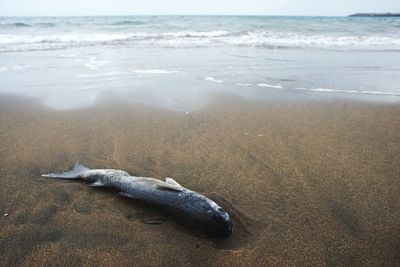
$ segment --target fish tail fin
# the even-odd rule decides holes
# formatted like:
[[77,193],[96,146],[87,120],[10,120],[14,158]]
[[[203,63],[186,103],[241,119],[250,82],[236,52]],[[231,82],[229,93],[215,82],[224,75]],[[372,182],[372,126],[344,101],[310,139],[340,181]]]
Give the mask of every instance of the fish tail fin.
[[62,173],[58,173],[42,174],[41,176],[54,178],[63,179],[80,179],[82,174],[86,171],[91,170],[85,166],[84,165],[77,162],[74,167],[70,170]]

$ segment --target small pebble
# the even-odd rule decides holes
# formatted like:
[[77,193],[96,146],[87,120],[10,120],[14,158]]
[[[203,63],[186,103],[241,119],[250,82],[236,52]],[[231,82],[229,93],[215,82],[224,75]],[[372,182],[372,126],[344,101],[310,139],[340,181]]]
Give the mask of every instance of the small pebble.
[[144,222],[145,224],[156,225],[162,224],[165,220],[164,218],[158,217],[153,217],[155,218],[151,218],[144,220]]
[[10,214],[6,213],[5,212],[4,217],[6,217]]

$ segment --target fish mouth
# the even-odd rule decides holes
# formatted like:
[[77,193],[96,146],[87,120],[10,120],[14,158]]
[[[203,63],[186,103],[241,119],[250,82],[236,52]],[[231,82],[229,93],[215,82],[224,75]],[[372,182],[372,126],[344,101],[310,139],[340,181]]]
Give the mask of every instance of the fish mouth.
[[233,231],[233,226],[232,222],[228,216],[221,216],[221,214],[216,215],[210,217],[192,220],[189,227],[208,238],[213,239],[226,239],[232,235]]
[[217,237],[220,238],[226,239],[227,238],[233,233],[233,224],[228,214],[226,213],[223,217],[219,217],[218,220],[218,230],[216,233]]
[[225,225],[222,237],[224,238],[228,238],[233,232],[233,224],[231,220],[229,219],[225,221]]

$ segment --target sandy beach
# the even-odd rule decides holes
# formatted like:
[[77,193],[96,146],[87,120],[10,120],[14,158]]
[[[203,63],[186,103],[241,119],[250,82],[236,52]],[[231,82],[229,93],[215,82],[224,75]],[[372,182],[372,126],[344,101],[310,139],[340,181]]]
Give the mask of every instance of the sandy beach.
[[[263,103],[249,101],[229,95],[222,96],[202,109],[188,113],[171,111],[121,102],[101,103],[94,107],[65,111],[56,111],[27,99],[4,95],[0,99],[0,213],[0,261],[2,266],[200,266],[286,266],[345,265],[395,266],[400,264],[400,166],[400,105],[364,103],[359,101],[335,100]],[[143,222],[149,218],[163,216],[160,212],[106,190],[90,188],[84,182],[53,180],[39,176],[44,173],[69,169],[77,160],[92,168],[115,168],[124,170],[134,175],[160,178],[173,177],[184,186],[204,194],[220,204],[230,213],[234,223],[234,233],[227,241],[215,242],[192,233],[169,218],[162,225],[148,225]]]

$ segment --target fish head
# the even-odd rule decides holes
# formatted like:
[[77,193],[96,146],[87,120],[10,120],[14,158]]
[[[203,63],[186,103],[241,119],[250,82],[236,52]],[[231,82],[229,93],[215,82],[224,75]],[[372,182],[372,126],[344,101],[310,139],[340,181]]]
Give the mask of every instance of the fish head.
[[232,221],[228,213],[221,207],[214,203],[215,204],[211,206],[211,210],[208,210],[207,213],[209,217],[208,222],[209,220],[208,224],[210,227],[209,231],[211,231],[211,235],[216,237],[219,238],[227,238],[231,235],[233,230],[233,226]]
[[203,233],[210,237],[221,239],[227,238],[231,235],[233,230],[233,226],[232,221],[228,213],[223,208],[213,201],[201,195],[197,195],[195,203],[192,207],[197,213],[195,225],[198,230]]

